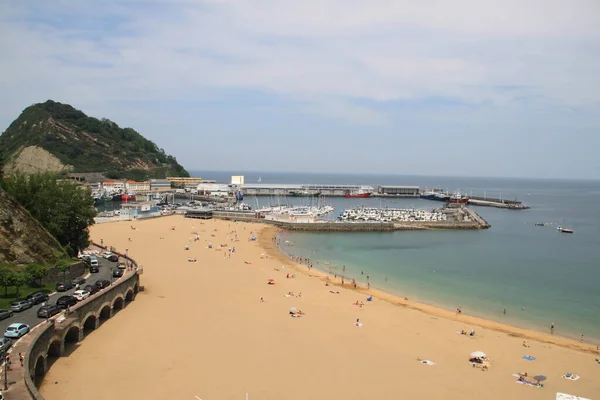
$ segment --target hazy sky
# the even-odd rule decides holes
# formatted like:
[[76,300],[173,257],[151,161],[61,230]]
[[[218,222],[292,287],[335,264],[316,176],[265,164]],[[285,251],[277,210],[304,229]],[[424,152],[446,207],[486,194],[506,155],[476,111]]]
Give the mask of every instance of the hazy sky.
[[600,0],[563,0],[441,1],[429,0],[215,0],[199,1],[0,0],[0,130],[4,130],[27,105],[51,99],[73,105],[92,116],[109,118],[122,126],[131,126],[179,159],[186,168],[196,170],[310,171],[560,178],[600,178]]

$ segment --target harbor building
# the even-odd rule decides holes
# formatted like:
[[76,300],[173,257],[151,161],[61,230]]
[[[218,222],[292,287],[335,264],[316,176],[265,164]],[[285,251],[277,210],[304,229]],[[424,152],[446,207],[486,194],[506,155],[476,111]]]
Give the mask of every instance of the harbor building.
[[171,191],[171,183],[169,180],[165,179],[150,179],[150,190],[154,192],[157,191]]
[[203,195],[220,196],[225,197],[229,195],[232,190],[229,185],[225,184],[207,183],[200,183],[194,188],[198,195]]
[[120,192],[125,190],[125,185],[123,181],[106,181],[102,183],[103,190],[109,192]]
[[307,184],[271,184],[253,183],[240,185],[240,189],[244,195],[269,196],[276,195],[280,195],[284,196],[289,195],[293,192],[300,193],[316,193],[323,196],[338,196],[343,197],[350,193],[364,192],[365,193],[375,193],[375,189],[371,186],[357,185],[329,185]]
[[150,191],[150,182],[148,181],[142,182],[138,182],[130,180],[127,180],[125,185],[128,192],[135,192]]
[[159,207],[154,203],[150,202],[144,202],[140,203],[123,203],[121,206],[120,214],[122,218],[127,219],[139,219],[146,218],[157,217],[161,215],[161,211]]
[[401,186],[383,185],[379,185],[377,192],[380,195],[387,195],[409,197],[416,197],[420,195],[420,188],[417,186]]

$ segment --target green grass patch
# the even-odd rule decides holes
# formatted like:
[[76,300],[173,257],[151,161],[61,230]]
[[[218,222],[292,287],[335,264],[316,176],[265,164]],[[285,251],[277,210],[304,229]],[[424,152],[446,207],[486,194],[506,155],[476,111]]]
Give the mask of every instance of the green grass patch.
[[24,299],[30,294],[40,291],[46,293],[50,293],[55,291],[55,284],[44,284],[46,285],[33,287],[27,286],[21,287],[19,290],[19,296],[17,299],[16,292],[16,287],[8,287],[8,291],[6,295],[4,288],[0,287],[0,308],[5,309],[14,301]]

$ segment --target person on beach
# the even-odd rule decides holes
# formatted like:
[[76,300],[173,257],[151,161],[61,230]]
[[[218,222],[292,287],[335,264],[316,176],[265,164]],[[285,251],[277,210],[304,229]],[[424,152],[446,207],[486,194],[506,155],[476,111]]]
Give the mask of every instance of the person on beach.
[[506,314],[506,308],[504,308],[503,313],[505,316]]
[[18,353],[21,367],[25,366],[24,365],[24,357],[22,353]]
[[581,335],[581,340],[580,338],[581,342],[584,342],[584,335]]
[[554,333],[555,325],[554,321],[553,323],[552,321],[550,329],[552,335]]

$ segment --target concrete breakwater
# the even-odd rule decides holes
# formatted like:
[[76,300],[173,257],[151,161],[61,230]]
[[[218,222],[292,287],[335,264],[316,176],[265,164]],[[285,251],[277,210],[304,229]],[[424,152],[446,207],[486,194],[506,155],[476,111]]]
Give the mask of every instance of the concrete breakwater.
[[98,293],[78,303],[70,309],[55,316],[33,328],[31,332],[18,341],[12,350],[13,354],[20,353],[24,354],[24,368],[14,368],[10,373],[12,382],[9,387],[4,393],[6,399],[11,400],[33,399],[43,400],[38,387],[48,369],[48,359],[62,357],[69,346],[81,341],[92,331],[99,328],[101,324],[132,301],[140,290],[140,272],[135,261],[124,255],[119,255],[131,261],[135,270],[128,270],[123,277]]
[[339,222],[329,221],[307,222],[295,222],[287,220],[281,220],[261,218],[260,214],[251,212],[213,211],[210,217],[234,221],[240,221],[270,224],[278,227],[282,229],[298,231],[339,232],[358,232],[381,231],[412,230],[425,230],[442,229],[446,230],[455,229],[486,229],[491,226],[480,216],[473,210],[467,207],[460,207],[462,208],[447,211],[455,214],[455,220],[451,221],[416,221],[390,222]]

